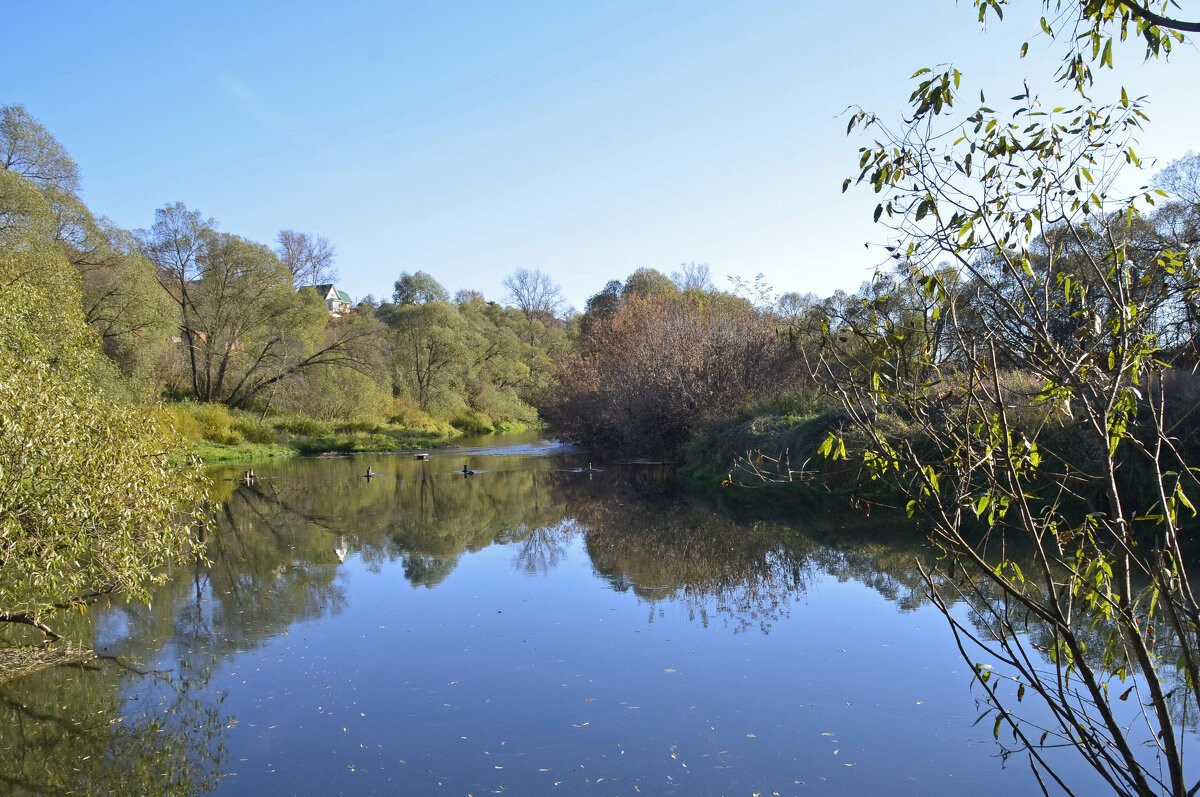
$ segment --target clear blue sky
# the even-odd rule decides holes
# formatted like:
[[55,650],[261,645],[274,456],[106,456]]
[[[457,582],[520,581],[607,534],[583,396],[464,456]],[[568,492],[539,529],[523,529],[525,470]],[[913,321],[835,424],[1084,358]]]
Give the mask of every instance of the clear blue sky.
[[[1019,92],[1022,78],[1049,88],[1047,42],[1033,39],[1031,57],[1018,61],[1017,48],[1036,28],[1036,17],[1018,14],[984,32],[965,0],[798,2],[662,2],[600,0],[589,2],[10,3],[5,11],[5,46],[0,52],[0,104],[19,103],[51,130],[81,164],[84,198],[93,210],[128,228],[149,227],[155,208],[178,200],[216,219],[222,229],[270,244],[281,227],[325,235],[337,246],[341,286],[354,296],[388,296],[399,273],[425,269],[450,289],[473,288],[501,300],[503,276],[518,268],[542,269],[578,308],[607,281],[646,266],[669,272],[685,261],[707,262],[721,285],[729,273],[752,279],[759,271],[776,291],[829,292],[857,287],[880,257],[863,243],[882,240],[883,230],[872,226],[870,192],[840,193],[841,181],[855,169],[861,139],[845,137],[845,107],[856,104],[898,118],[916,68],[952,60],[971,82],[1007,96]],[[1133,94],[1151,94],[1153,122],[1139,149],[1164,163],[1195,147],[1200,59],[1192,47],[1180,48],[1169,65],[1142,66],[1136,47],[1117,53],[1121,79]]]

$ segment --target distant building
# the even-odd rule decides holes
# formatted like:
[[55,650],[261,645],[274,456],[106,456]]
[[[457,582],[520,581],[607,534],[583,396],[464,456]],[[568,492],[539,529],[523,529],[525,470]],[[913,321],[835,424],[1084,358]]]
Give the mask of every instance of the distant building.
[[315,285],[314,288],[325,302],[331,315],[338,316],[351,310],[353,306],[350,296],[345,292],[337,289],[333,283]]

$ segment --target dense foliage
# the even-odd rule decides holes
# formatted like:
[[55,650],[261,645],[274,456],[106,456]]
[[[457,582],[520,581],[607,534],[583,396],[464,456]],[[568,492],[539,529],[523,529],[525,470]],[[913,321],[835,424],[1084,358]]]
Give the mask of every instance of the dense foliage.
[[[546,411],[556,428],[579,439],[629,448],[675,452],[702,424],[730,416],[753,399],[787,381],[792,361],[762,314],[748,302],[726,294],[698,292],[682,293],[674,289],[648,294],[626,290],[622,299],[589,323],[581,353],[562,374],[560,387],[547,402]],[[642,274],[636,272],[629,281],[636,286]],[[589,303],[594,314],[598,303]]]
[[77,277],[59,251],[45,242],[17,243],[9,239],[0,255],[0,280],[19,300],[0,303],[0,619],[42,625],[51,611],[108,591],[146,597],[148,585],[162,578],[162,565],[192,555],[197,545],[191,529],[205,484],[195,465],[169,465],[172,431],[151,421],[146,410],[113,398],[101,385],[113,378],[82,313]]

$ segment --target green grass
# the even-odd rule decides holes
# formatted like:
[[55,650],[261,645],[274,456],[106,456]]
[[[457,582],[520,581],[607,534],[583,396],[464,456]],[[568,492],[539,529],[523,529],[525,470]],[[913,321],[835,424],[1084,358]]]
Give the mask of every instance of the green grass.
[[190,445],[188,451],[208,463],[262,460],[331,453],[402,451],[443,446],[466,433],[511,432],[527,429],[525,424],[513,421],[483,422],[487,419],[480,413],[456,418],[461,424],[436,421],[426,416],[415,417],[410,425],[397,418],[387,421],[373,419],[321,420],[295,414],[262,414],[227,408],[218,404],[180,402],[164,405],[160,411]]
[[262,443],[244,442],[232,445],[217,443],[206,440],[195,442],[192,447],[192,452],[206,463],[211,464],[222,462],[245,461],[252,461],[268,459],[284,459],[298,456],[303,452],[295,446],[272,443]]
[[296,435],[290,441],[290,445],[295,446],[301,454],[309,455],[336,452],[369,452],[410,450],[440,446],[447,443],[459,435],[395,427],[374,432],[357,432],[312,436]]

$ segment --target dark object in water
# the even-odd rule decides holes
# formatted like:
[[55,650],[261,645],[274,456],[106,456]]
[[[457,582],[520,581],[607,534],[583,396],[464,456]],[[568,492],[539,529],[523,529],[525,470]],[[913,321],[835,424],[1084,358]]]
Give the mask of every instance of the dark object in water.
[[430,457],[429,453],[425,452],[420,452],[422,453],[417,453],[412,456],[416,460],[428,460]]
[[461,473],[465,476],[474,475],[475,471],[469,469],[468,465],[464,463],[464,467],[458,472]]

